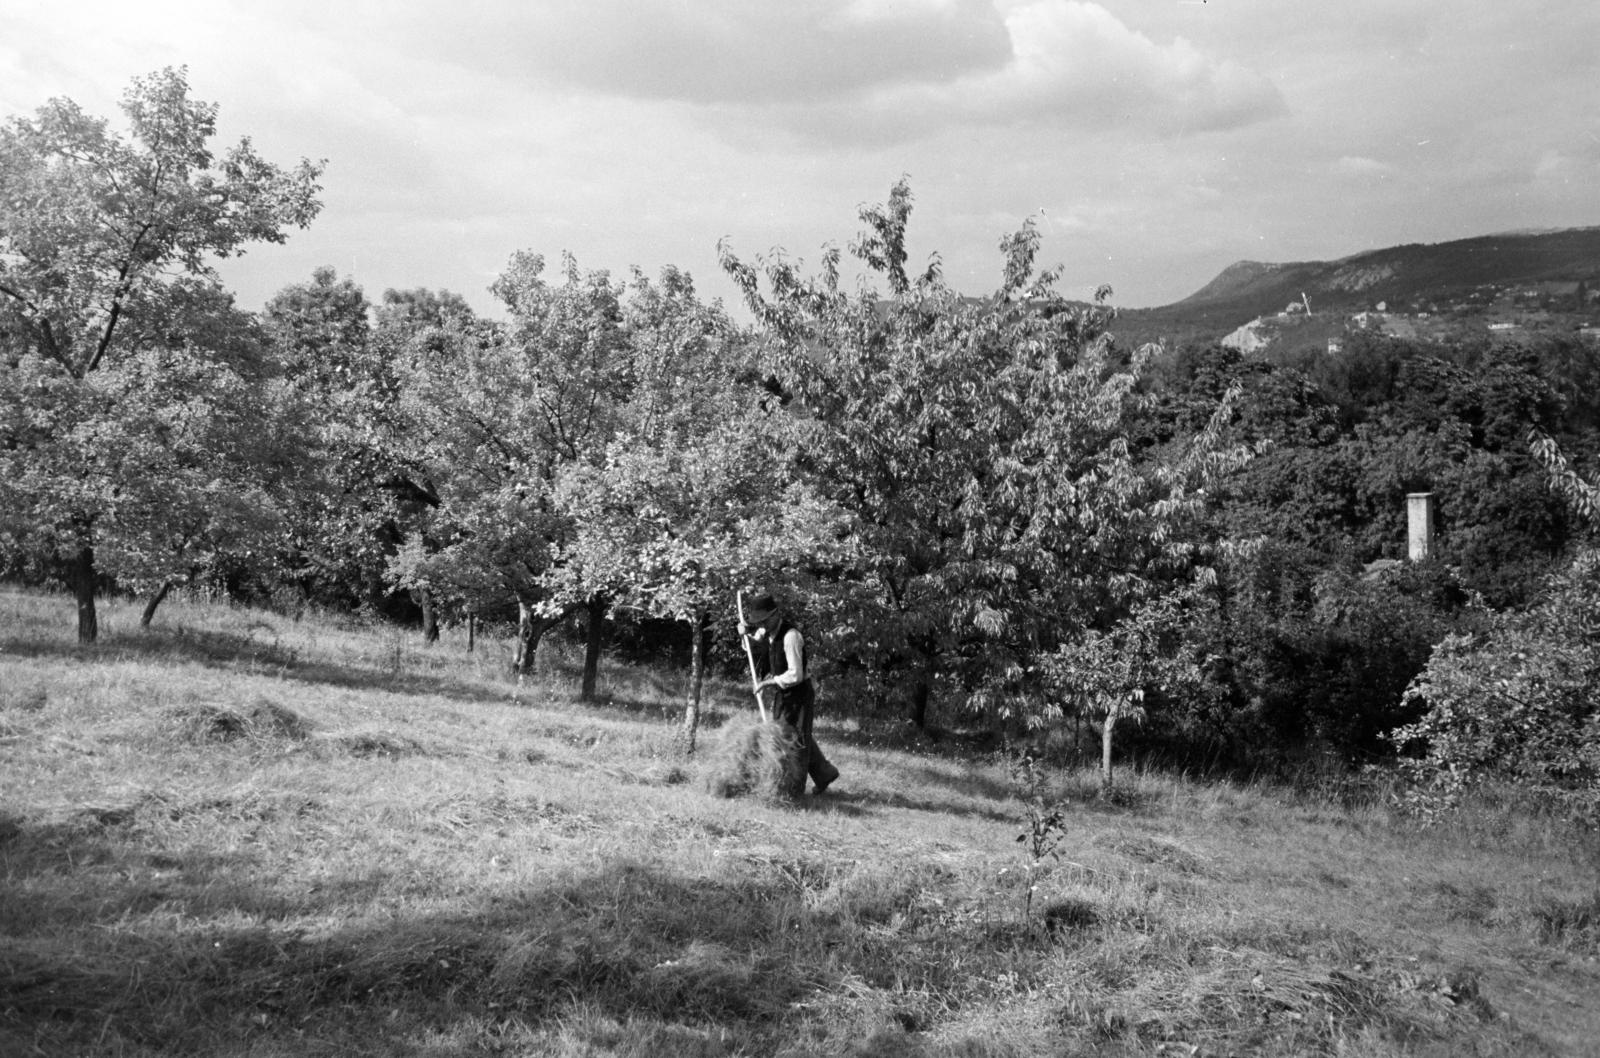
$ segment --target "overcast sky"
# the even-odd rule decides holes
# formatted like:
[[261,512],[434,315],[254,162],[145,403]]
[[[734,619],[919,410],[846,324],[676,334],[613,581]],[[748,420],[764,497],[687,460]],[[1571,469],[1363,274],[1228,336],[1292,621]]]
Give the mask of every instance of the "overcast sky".
[[735,297],[715,265],[720,237],[746,258],[780,247],[811,264],[829,242],[846,247],[858,228],[856,213],[907,173],[914,193],[912,263],[939,251],[952,282],[969,291],[991,290],[1000,279],[999,238],[1033,216],[1045,234],[1044,261],[1063,265],[1065,292],[1080,296],[1107,282],[1123,306],[1161,305],[1189,295],[1232,261],[1329,259],[1377,247],[1516,229],[1600,225],[1600,5],[1590,0],[1336,0],[1311,5],[1255,0],[486,0],[0,1],[0,117],[29,115],[50,96],[64,96],[109,117],[132,76],[186,64],[194,97],[219,104],[222,143],[248,134],[270,160],[327,159],[322,216],[282,247],[258,247],[222,272],[246,309],[329,264],[377,297],[388,287],[450,289],[492,312],[486,288],[516,250],[574,254],[583,268],[686,268],[707,296]]

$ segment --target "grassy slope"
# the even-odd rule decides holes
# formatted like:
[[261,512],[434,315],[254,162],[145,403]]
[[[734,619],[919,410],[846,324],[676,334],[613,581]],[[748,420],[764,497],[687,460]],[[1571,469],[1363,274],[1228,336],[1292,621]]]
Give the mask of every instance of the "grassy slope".
[[[1490,805],[1458,827],[1419,831],[1367,808],[1264,789],[1132,774],[1115,806],[1093,800],[1093,776],[1063,771],[1051,779],[1070,806],[1061,858],[1039,872],[1031,919],[1024,921],[1023,810],[1000,763],[870,740],[848,723],[824,719],[818,732],[844,773],[834,793],[794,807],[708,797],[674,739],[675,677],[612,671],[599,708],[577,706],[564,678],[518,691],[499,674],[504,644],[487,643],[471,658],[452,640],[426,651],[401,635],[176,602],[142,635],[129,608],[111,606],[106,641],[88,652],[72,644],[69,600],[0,591],[0,1054],[95,1055],[958,1055],[1097,1054],[1582,1055],[1600,1038],[1600,903],[1594,846]],[[713,719],[744,705],[732,686],[713,705]]]

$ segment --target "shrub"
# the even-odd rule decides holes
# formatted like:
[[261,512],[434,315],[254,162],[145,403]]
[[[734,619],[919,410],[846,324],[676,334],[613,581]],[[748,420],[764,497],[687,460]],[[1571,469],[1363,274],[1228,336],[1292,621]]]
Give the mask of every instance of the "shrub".
[[1400,762],[1412,784],[1403,799],[1407,807],[1429,818],[1458,805],[1469,786],[1491,779],[1508,781],[1536,802],[1591,827],[1600,826],[1600,552],[1588,551],[1551,580],[1544,602],[1527,612],[1497,615],[1485,636],[1446,636],[1406,692],[1406,700],[1427,709],[1419,720],[1396,729],[1389,737],[1398,747],[1415,752]]
[[1368,571],[1350,560],[1327,569],[1327,558],[1301,548],[1269,546],[1223,570],[1211,609],[1195,611],[1185,633],[1200,664],[1199,683],[1178,702],[1152,710],[1152,721],[1138,737],[1159,741],[1172,756],[1246,769],[1254,774],[1293,774],[1309,761],[1350,763],[1390,755],[1394,749],[1383,737],[1396,726],[1416,721],[1425,707],[1402,699],[1409,684],[1423,669],[1433,648],[1448,634],[1482,626],[1488,617],[1447,567],[1437,563],[1398,563]]

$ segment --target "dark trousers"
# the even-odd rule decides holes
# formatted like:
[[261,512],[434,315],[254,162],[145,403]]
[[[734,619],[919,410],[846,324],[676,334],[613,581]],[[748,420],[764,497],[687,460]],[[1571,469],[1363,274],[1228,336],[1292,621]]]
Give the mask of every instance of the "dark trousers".
[[838,777],[838,770],[825,758],[812,733],[815,704],[815,689],[809,678],[792,688],[779,688],[774,708],[775,718],[791,725],[800,736],[806,753],[806,772],[815,786],[824,787]]

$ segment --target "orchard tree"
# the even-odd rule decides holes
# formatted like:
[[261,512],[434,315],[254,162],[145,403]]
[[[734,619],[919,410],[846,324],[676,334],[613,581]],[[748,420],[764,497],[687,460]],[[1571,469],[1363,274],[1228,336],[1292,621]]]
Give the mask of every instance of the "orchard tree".
[[1040,668],[1047,683],[1055,688],[1053,700],[1062,704],[1061,714],[1086,718],[1098,727],[1101,740],[1101,795],[1108,798],[1114,790],[1113,754],[1115,729],[1120,721],[1143,722],[1146,698],[1152,691],[1168,696],[1197,684],[1199,670],[1179,633],[1187,607],[1197,601],[1193,592],[1174,591],[1158,594],[1130,605],[1120,619],[1103,628],[1089,628],[1042,659]]
[[251,319],[203,287],[194,299],[172,298],[175,325],[205,338],[205,347],[152,326],[128,352],[81,381],[62,375],[37,358],[19,358],[12,370],[0,370],[0,435],[13,439],[0,458],[5,470],[0,528],[33,554],[53,553],[55,526],[87,511],[95,516],[97,564],[123,587],[147,594],[141,624],[148,624],[168,591],[216,569],[222,560],[260,562],[271,553],[281,527],[280,483],[295,476],[306,451],[285,419],[291,405],[270,369]]
[[[78,637],[84,643],[98,638],[95,596],[100,569],[95,550],[113,526],[141,467],[135,452],[163,411],[159,406],[131,410],[121,370],[163,369],[147,361],[135,369],[129,361],[174,343],[152,341],[148,324],[178,297],[178,283],[218,289],[212,259],[236,255],[253,242],[282,242],[287,227],[305,227],[317,213],[320,164],[303,161],[288,170],[261,158],[246,138],[218,158],[208,144],[215,132],[216,106],[190,99],[185,70],[169,68],[133,82],[121,102],[130,128],[125,136],[64,98],[47,102],[33,118],[15,118],[0,127],[0,329],[13,336],[14,351],[0,365],[0,388],[29,405],[25,414],[13,409],[0,450],[0,506],[10,512],[12,531],[73,587],[78,606]],[[154,384],[140,390],[158,403],[172,392]],[[191,343],[187,355],[206,359],[212,351]],[[189,410],[207,415],[207,405],[197,401]]]
[[394,563],[393,577],[401,586],[426,589],[476,610],[513,604],[518,612],[516,671],[531,670],[541,636],[574,607],[576,600],[551,587],[550,571],[573,532],[573,521],[556,500],[557,481],[576,467],[598,463],[614,430],[619,408],[634,388],[634,373],[626,353],[620,289],[603,270],[584,272],[567,256],[559,284],[545,279],[543,257],[519,252],[491,289],[505,304],[509,319],[501,328],[450,322],[445,340],[416,350],[401,399],[415,435],[420,462],[439,501]]
[[[104,374],[125,386],[117,402],[133,448],[126,462],[129,470],[115,519],[104,528],[101,564],[125,587],[145,594],[140,624],[147,627],[170,590],[233,569],[269,566],[282,538],[291,497],[297,493],[313,454],[300,402],[280,373],[256,318],[235,308],[232,297],[213,284],[188,281],[169,286],[162,310],[129,322],[142,328],[132,343],[140,350]],[[134,504],[138,481],[158,482],[143,505]]]
[[[699,302],[690,275],[668,266],[656,284],[636,268],[622,304],[622,344],[618,350],[629,384],[610,393],[615,403],[605,450],[599,459],[568,461],[558,478],[557,504],[571,519],[572,531],[546,576],[553,605],[586,608],[589,626],[580,696],[589,700],[595,691],[603,619],[608,609],[621,606],[655,617],[677,617],[692,623],[695,666],[699,668],[703,615],[659,604],[659,571],[649,550],[658,532],[676,533],[680,520],[693,520],[700,513],[696,497],[714,492],[720,478],[699,446],[737,418],[730,358],[738,348],[738,332],[721,308]],[[683,473],[713,472],[701,481],[684,481]]]
[[[314,452],[294,501],[289,561],[299,591],[381,611],[390,601],[385,574],[402,541],[419,526],[424,511],[438,502],[414,451],[399,409],[401,380],[414,328],[391,316],[374,331],[370,320],[374,310],[361,287],[348,277],[340,279],[333,268],[321,267],[308,282],[285,287],[266,304],[262,320],[309,424],[308,441]],[[420,593],[425,618],[432,617],[427,593]],[[435,626],[425,619],[425,632]]]
[[378,333],[390,332],[408,339],[420,333],[446,326],[452,320],[472,320],[476,315],[462,296],[447,290],[436,291],[426,288],[416,288],[405,290],[391,288],[385,290],[375,313]]
[[719,624],[726,628],[733,618],[732,603],[739,589],[794,575],[800,557],[824,554],[831,540],[829,510],[800,498],[797,487],[777,492],[759,457],[763,450],[731,418],[708,425],[682,445],[643,447],[619,439],[602,466],[567,481],[578,488],[560,498],[574,520],[572,539],[555,570],[581,570],[584,577],[607,584],[616,608],[648,617],[681,621],[691,644],[691,662],[683,734],[692,752],[700,714],[707,641]]
[[285,371],[297,385],[321,403],[336,402],[351,386],[366,382],[372,372],[367,362],[372,338],[371,305],[361,287],[348,277],[340,280],[334,267],[325,266],[315,269],[309,282],[294,284],[279,291],[264,306],[262,317]]
[[1047,723],[1060,709],[1038,659],[1091,628],[1108,628],[1161,577],[1179,577],[1194,554],[1182,525],[1204,501],[1203,483],[1227,466],[1216,440],[1163,468],[1144,468],[1128,441],[1139,375],[1149,351],[1118,363],[1103,332],[1112,315],[1103,289],[1092,306],[1074,305],[1055,292],[1056,273],[1035,269],[1039,238],[1031,223],[1002,241],[1002,284],[990,297],[965,298],[945,284],[936,258],[915,277],[906,271],[910,191],[904,180],[892,189],[888,204],[863,210],[864,231],[851,250],[868,275],[854,294],[841,281],[839,252],[827,251],[820,278],[806,278],[783,257],[750,266],[724,250],[723,264],[772,338],[770,368],[789,405],[773,412],[795,419],[789,472],[844,515],[849,550],[860,558],[831,578],[817,605],[827,610],[828,652],[878,673],[881,680],[910,686],[912,722],[922,724],[934,688],[947,687],[977,710]]
[[[403,373],[425,352],[442,353],[454,333],[473,333],[485,330],[465,299],[452,291],[421,288],[401,290],[387,289],[376,309],[372,346],[375,371],[370,383],[373,407],[367,419],[370,442],[383,459],[377,479],[390,496],[398,514],[395,527],[400,538],[413,541],[425,551],[427,544],[424,532],[427,512],[440,503],[425,462],[426,447],[413,432],[414,422],[402,409]],[[421,612],[424,643],[436,642],[439,636],[440,600],[426,586],[409,589]],[[392,576],[394,562],[391,557],[388,571]]]
[[[804,558],[822,553],[830,538],[822,509],[799,494],[800,485],[779,480],[781,447],[760,407],[771,396],[752,382],[748,335],[734,325],[720,306],[700,303],[688,275],[668,267],[654,283],[636,271],[624,312],[636,385],[627,402],[620,407],[617,431],[602,463],[584,467],[564,481],[560,501],[574,519],[574,536],[552,574],[567,592],[603,591],[619,610],[683,622],[691,641],[691,668],[683,734],[692,752],[700,712],[706,643],[715,627],[730,624],[732,601],[740,587],[795,573]],[[592,666],[585,665],[585,688],[592,691]]]

